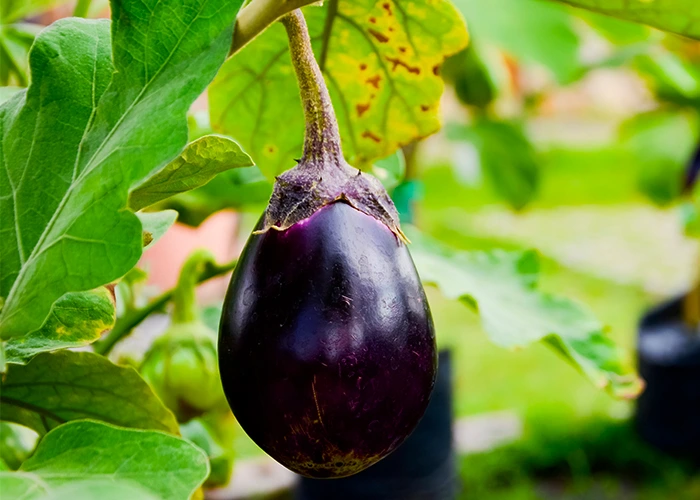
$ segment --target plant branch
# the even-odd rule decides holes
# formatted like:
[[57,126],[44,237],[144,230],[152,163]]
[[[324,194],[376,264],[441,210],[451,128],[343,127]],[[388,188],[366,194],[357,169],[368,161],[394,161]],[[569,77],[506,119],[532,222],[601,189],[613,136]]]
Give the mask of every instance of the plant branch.
[[234,31],[232,44],[229,55],[234,55],[268,27],[285,15],[296,9],[318,2],[318,0],[253,0],[241,10],[237,17]]
[[73,17],[80,17],[84,18],[88,16],[91,0],[78,0],[73,12]]
[[[116,344],[131,333],[133,329],[146,319],[152,313],[163,308],[173,298],[176,288],[172,288],[152,300],[146,305],[140,308],[127,311],[122,317],[118,318],[113,328],[107,336],[94,344],[94,349],[96,353],[107,356]],[[198,284],[208,280],[225,274],[233,270],[236,267],[237,259],[222,265],[209,262],[205,267],[197,279]]]
[[290,51],[300,90],[306,125],[304,145],[304,159],[331,159],[342,161],[341,143],[337,120],[333,109],[329,93],[319,66],[314,56],[306,23],[301,10],[296,10],[282,18],[289,40]]

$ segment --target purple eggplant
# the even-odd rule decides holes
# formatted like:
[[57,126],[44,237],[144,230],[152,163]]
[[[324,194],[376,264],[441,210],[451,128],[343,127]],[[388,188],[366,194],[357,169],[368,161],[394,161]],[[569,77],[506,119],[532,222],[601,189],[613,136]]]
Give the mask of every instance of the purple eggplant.
[[428,405],[436,373],[436,352],[433,326],[426,298],[408,250],[384,224],[340,201],[318,210],[313,216],[281,232],[272,231],[252,236],[243,253],[226,298],[219,347],[221,378],[232,410],[247,434],[265,451],[294,472],[313,477],[343,477],[360,471],[390,453],[413,431]]
[[220,374],[228,402],[244,430],[267,453],[294,472],[313,478],[345,477],[365,469],[397,448],[416,427],[428,404],[436,376],[437,362],[434,329],[426,297],[401,231],[395,206],[378,180],[347,164],[342,154],[336,120],[323,79],[313,57],[303,18],[298,10],[283,20],[289,36],[292,58],[299,79],[306,120],[304,154],[297,166],[277,177],[270,203],[243,251],[224,302],[218,348]]

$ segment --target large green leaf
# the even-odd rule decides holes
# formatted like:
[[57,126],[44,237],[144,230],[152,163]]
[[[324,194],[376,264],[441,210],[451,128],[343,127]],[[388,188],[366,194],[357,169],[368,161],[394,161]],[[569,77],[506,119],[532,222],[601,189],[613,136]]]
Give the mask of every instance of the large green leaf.
[[695,0],[557,0],[563,3],[601,13],[615,17],[640,23],[655,27],[662,30],[686,36],[691,38],[700,39],[700,4]]
[[413,242],[411,252],[423,281],[437,286],[447,298],[459,300],[473,308],[480,316],[484,329],[494,343],[503,347],[514,348],[542,340],[590,379],[597,387],[606,388],[617,397],[635,397],[642,389],[641,383],[626,364],[621,352],[605,334],[603,326],[583,307],[567,299],[543,293],[536,289],[539,266],[536,254],[511,252],[458,252],[420,234],[415,228],[407,227],[405,232]]
[[565,8],[537,0],[454,0],[455,4],[465,16],[475,40],[481,43],[495,46],[523,62],[545,66],[549,70],[559,83],[568,83],[581,74],[583,66],[579,56],[581,43],[574,27],[574,20]]
[[208,135],[195,140],[189,144],[181,154],[164,168],[131,192],[129,198],[129,207],[135,211],[152,205],[183,192],[189,191],[204,185],[210,181],[218,174],[230,169],[253,166],[253,162],[247,154],[243,152],[237,143],[226,137],[214,135]]
[[[370,167],[372,160],[388,156],[400,146],[431,134],[439,128],[438,103],[443,87],[437,71],[445,57],[466,46],[467,35],[463,20],[448,0],[330,0],[322,7],[309,7],[304,10],[315,52],[325,76],[339,121],[345,154],[353,164]],[[266,175],[273,175],[290,168],[301,153],[304,130],[302,109],[283,27],[278,24],[270,28],[225,64],[209,91],[212,127],[239,140]]]
[[85,292],[69,292],[54,303],[51,312],[40,329],[27,335],[10,339],[5,346],[6,363],[24,364],[36,355],[42,352],[87,345],[99,339],[102,333],[112,327],[116,319],[114,299],[108,289],[102,287],[96,290]]
[[172,413],[167,409],[133,368],[117,366],[102,356],[89,352],[75,352],[66,350],[53,353],[43,353],[36,356],[27,365],[10,365],[6,375],[0,386],[0,413],[3,419],[24,425],[42,434],[68,421],[90,418],[127,427],[161,430],[177,434],[178,426]]
[[41,326],[54,301],[67,292],[95,288],[121,276],[136,263],[142,251],[141,224],[126,208],[128,191],[177,155],[187,141],[186,110],[215,75],[230,46],[234,19],[242,0],[113,0],[112,46],[107,21],[64,19],[55,23],[39,35],[30,53],[31,86],[0,107],[0,219],[10,222],[0,229],[0,296],[6,299],[0,315],[0,337],[5,339],[30,332]]
[[19,473],[0,472],[0,491],[9,498],[42,499],[96,498],[115,499],[129,498],[150,500],[155,497],[165,500],[188,499],[202,483],[209,472],[206,455],[192,444],[182,439],[159,432],[125,429],[90,421],[79,421],[65,424],[48,433],[42,440],[33,456],[23,463]]

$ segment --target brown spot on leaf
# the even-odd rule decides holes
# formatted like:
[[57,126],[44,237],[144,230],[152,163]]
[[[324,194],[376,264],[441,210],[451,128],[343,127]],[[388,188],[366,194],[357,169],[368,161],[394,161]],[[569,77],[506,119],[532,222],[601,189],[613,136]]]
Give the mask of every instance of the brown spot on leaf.
[[402,53],[406,53],[407,49],[406,47],[399,47],[399,51]]
[[439,76],[440,72],[440,68],[439,65],[435,65],[432,70],[434,75],[437,76]]
[[376,18],[374,17],[370,17],[369,20],[370,23],[375,24],[376,24]]
[[377,143],[381,142],[381,138],[375,134],[367,130],[363,132],[362,137],[365,138],[371,139],[373,141]]
[[394,28],[390,26],[389,28],[388,26],[388,31],[391,32],[395,31],[394,30]]
[[359,67],[361,71],[363,71],[367,69],[367,65],[363,63],[359,65]]
[[410,73],[418,75],[421,71],[419,67],[415,66],[410,66],[404,61],[398,58],[387,57],[386,59],[393,64],[392,71],[396,71],[397,67],[401,66],[405,68]]
[[367,79],[365,83],[371,84],[375,89],[379,89],[379,82],[381,81],[381,77],[380,75],[376,75],[376,76]]
[[386,10],[386,11],[389,16],[393,15],[393,14],[390,2],[385,2],[382,4],[382,8]]
[[375,30],[371,29],[367,30],[378,42],[383,43],[387,43],[390,39],[385,35]]
[[370,104],[368,103],[366,104],[357,104],[356,106],[356,110],[358,114],[359,118],[360,117],[370,108]]
[[430,106],[426,105],[421,105],[420,108],[423,112],[427,112],[430,108]]

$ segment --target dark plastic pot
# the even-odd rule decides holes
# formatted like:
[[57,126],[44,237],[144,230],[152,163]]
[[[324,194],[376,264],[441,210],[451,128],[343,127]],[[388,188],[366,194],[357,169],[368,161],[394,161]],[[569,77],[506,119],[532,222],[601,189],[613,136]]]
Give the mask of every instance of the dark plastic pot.
[[640,374],[646,383],[646,388],[638,400],[636,415],[636,427],[643,440],[674,456],[700,461],[700,336],[691,333],[682,320],[682,299],[676,299],[648,313],[643,319],[640,325],[638,343],[638,363]]
[[301,477],[295,492],[295,500],[449,500],[456,497],[458,484],[452,432],[452,370],[449,352],[444,351],[439,354],[438,374],[430,403],[422,419],[415,430],[398,449],[375,465],[353,476],[341,479],[317,480]]

